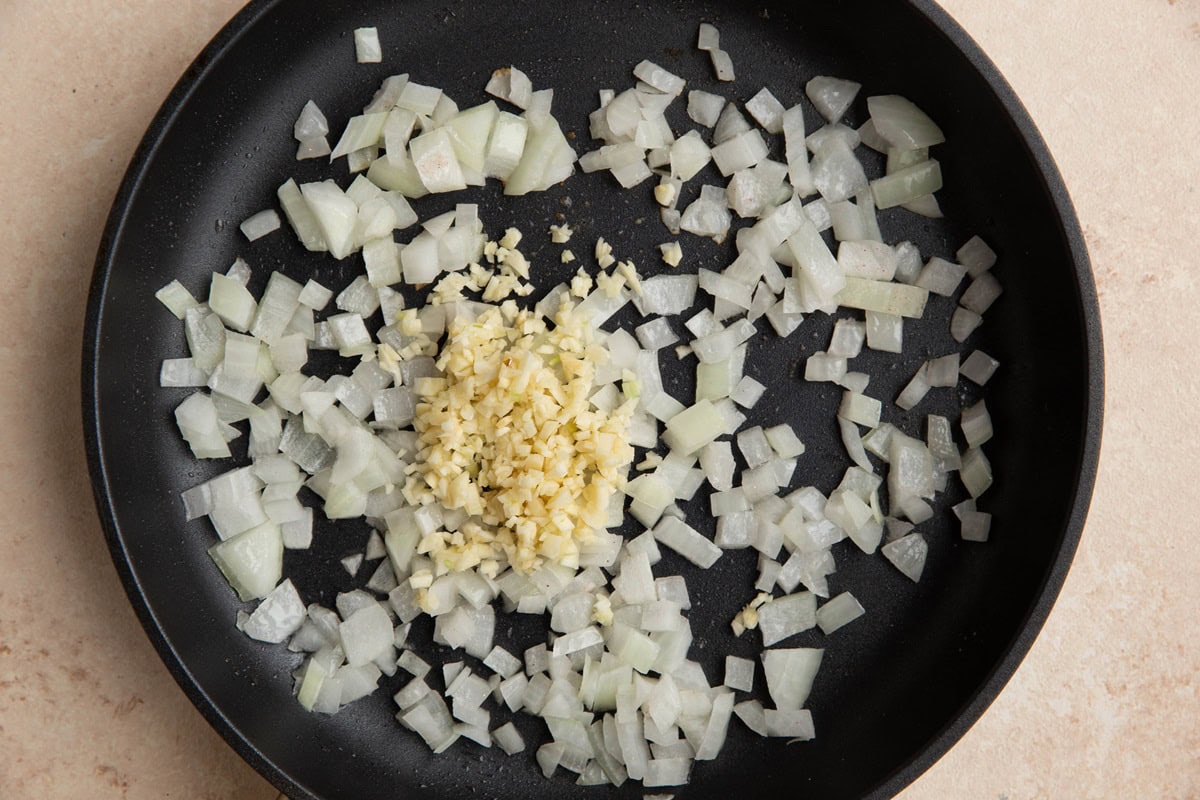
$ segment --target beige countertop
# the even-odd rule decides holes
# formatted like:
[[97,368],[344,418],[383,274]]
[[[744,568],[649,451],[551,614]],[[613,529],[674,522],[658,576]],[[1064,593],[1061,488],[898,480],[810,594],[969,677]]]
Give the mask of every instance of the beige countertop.
[[[958,745],[901,796],[905,798],[1200,798],[1200,642],[1195,621],[1200,602],[1200,541],[1189,504],[1196,499],[1195,436],[1185,418],[1200,395],[1196,352],[1200,219],[1196,212],[1200,118],[1200,3],[1195,0],[947,0],[944,5],[996,62],[1038,123],[1073,195],[1093,258],[1105,328],[1108,395],[1101,467],[1089,521],[1065,589],[1041,635],[1008,687]],[[0,300],[0,617],[0,795],[9,800],[191,798],[273,800],[277,793],[233,752],[193,709],[157,657],[133,614],[110,561],[92,503],[79,418],[79,357],[86,292],[102,227],[125,165],[158,106],[191,59],[241,4],[239,0],[0,0]]]

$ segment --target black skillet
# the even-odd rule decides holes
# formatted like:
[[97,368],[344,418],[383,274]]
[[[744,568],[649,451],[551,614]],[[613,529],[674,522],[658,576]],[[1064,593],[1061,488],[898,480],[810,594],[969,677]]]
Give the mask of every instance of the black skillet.
[[[350,266],[304,252],[286,231],[248,245],[235,223],[274,203],[274,188],[289,174],[302,181],[344,172],[344,167],[294,161],[290,126],[304,101],[315,98],[337,128],[366,102],[382,78],[398,71],[444,89],[464,106],[483,101],[482,87],[493,68],[516,63],[539,87],[555,87],[555,112],[581,152],[589,147],[585,118],[601,88],[631,86],[630,67],[646,57],[688,78],[691,85],[744,101],[765,84],[788,106],[801,100],[805,81],[821,73],[853,78],[866,86],[849,119],[863,121],[866,94],[903,93],[930,112],[950,140],[936,150],[947,179],[940,198],[948,219],[934,222],[897,210],[880,215],[885,239],[911,238],[927,254],[949,255],[975,232],[996,247],[1005,293],[968,344],[993,354],[1003,365],[986,392],[999,435],[987,448],[998,479],[980,505],[997,516],[987,545],[960,542],[947,512],[923,527],[932,548],[923,580],[914,586],[883,560],[840,545],[833,591],[854,590],[869,614],[825,641],[815,630],[788,643],[828,648],[810,703],[819,737],[799,746],[759,739],[735,723],[720,760],[699,765],[676,797],[890,797],[951,747],[999,692],[1030,646],[1060,589],[1081,532],[1094,479],[1100,434],[1103,378],[1099,319],[1088,259],[1066,189],[1027,113],[980,49],[933,2],[663,2],[517,3],[255,0],[215,37],[168,98],[132,160],[100,248],[87,318],[83,384],[88,453],[101,520],[130,599],[165,663],[197,707],[247,761],[292,798],[640,797],[641,786],[582,790],[563,777],[541,779],[530,752],[514,759],[464,743],[438,758],[394,722],[388,690],[330,717],[306,714],[291,697],[293,653],[251,641],[233,629],[237,600],[204,553],[214,538],[204,522],[185,523],[178,493],[230,465],[194,462],[173,425],[172,410],[186,392],[156,388],[159,361],[186,353],[180,325],[152,297],[173,277],[203,297],[209,274],[243,255],[255,268],[253,290],[275,269],[342,288]],[[546,193],[501,202],[496,185],[469,194],[492,233],[517,224],[547,288],[558,280],[557,251],[541,234],[559,213],[577,227],[577,253],[601,234],[650,272],[657,270],[653,245],[666,240],[647,189],[623,193],[606,177],[593,174]],[[809,446],[794,480],[830,490],[847,464],[832,423],[837,387],[798,381],[803,358],[826,344],[832,321],[813,316],[791,338],[755,341],[748,371],[770,387],[750,422],[792,421]],[[718,682],[725,653],[755,656],[754,635],[734,640],[726,623],[748,596],[753,556],[736,552],[700,575],[669,554],[662,567],[692,576],[695,656]],[[323,523],[312,551],[288,554],[286,567],[307,599],[326,602],[355,584],[337,562],[365,543],[365,525]],[[953,302],[934,297],[923,322],[908,326],[903,357],[867,352],[854,365],[874,375],[870,393],[890,400],[923,359],[953,350],[946,326]],[[937,390],[909,417],[887,402],[884,417],[920,435],[924,413],[951,413],[980,394],[965,380],[957,390]],[[716,23],[740,80],[719,86],[694,42],[700,21]],[[362,25],[378,26],[386,57],[383,65],[357,65],[350,31]],[[687,237],[685,269],[721,266],[728,250]],[[498,630],[512,648],[528,647],[543,635],[534,620]],[[692,368],[664,357],[667,384],[681,397],[690,392]],[[423,219],[465,199],[461,196],[422,199],[416,206]],[[704,531],[713,529],[698,501],[689,517]],[[520,729],[536,744],[536,724],[524,719]],[[418,651],[439,661],[447,656],[424,644]]]

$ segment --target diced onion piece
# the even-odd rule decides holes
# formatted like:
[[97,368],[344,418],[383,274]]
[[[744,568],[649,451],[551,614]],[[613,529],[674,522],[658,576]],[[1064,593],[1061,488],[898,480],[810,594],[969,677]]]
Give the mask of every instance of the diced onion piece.
[[284,580],[265,598],[240,627],[247,636],[256,640],[271,643],[281,643],[297,631],[306,618],[307,609],[290,580]]
[[673,517],[663,517],[654,528],[654,536],[657,541],[669,547],[699,567],[706,569],[710,567],[720,558],[722,551],[710,540],[685,523]]
[[160,386],[175,388],[198,387],[206,386],[210,374],[196,366],[194,359],[190,358],[181,358],[179,359],[164,359],[160,368]]
[[195,458],[227,458],[232,455],[222,434],[221,425],[215,405],[211,396],[202,392],[198,392],[191,395],[175,409],[175,418],[181,434],[191,449]]
[[866,327],[864,323],[856,320],[841,319],[836,322],[827,352],[832,356],[844,358],[856,358],[861,351],[866,335]]
[[928,546],[923,536],[919,533],[914,532],[884,545],[881,549],[882,554],[907,577],[914,582],[919,582],[925,565],[928,551]]
[[424,186],[432,193],[439,193],[465,189],[467,185],[448,130],[443,127],[422,134],[411,141],[409,146],[413,163]]
[[710,51],[719,48],[719,33],[718,29],[709,23],[700,23],[697,44],[697,49],[704,51]]
[[920,287],[848,277],[844,288],[838,293],[836,300],[839,305],[879,313],[911,318],[919,318],[923,315],[928,296],[928,291]]
[[743,408],[753,408],[763,396],[766,390],[766,386],[750,376],[743,376],[730,393],[729,398]]
[[831,203],[847,200],[869,186],[868,180],[861,164],[849,146],[842,138],[830,137],[823,142],[821,148],[815,153],[810,166],[813,184],[827,202]]
[[825,76],[816,76],[805,85],[805,93],[821,115],[832,123],[839,121],[852,104],[862,86],[858,82]]
[[299,142],[325,137],[330,131],[327,119],[316,104],[310,99],[304,105],[294,124],[293,131],[294,138]]
[[955,311],[951,319],[950,329],[952,338],[959,343],[964,342],[974,330],[982,324],[982,315],[959,306]]
[[325,252],[328,248],[315,216],[294,180],[290,179],[277,189],[277,195],[286,218],[303,245],[307,250]]
[[930,387],[952,387],[957,385],[959,372],[959,353],[952,353],[926,362],[925,378]]
[[493,177],[506,181],[520,161],[528,134],[528,122],[522,118],[505,111],[500,111],[495,118],[487,145],[483,172],[486,177]]
[[154,296],[173,314],[180,320],[184,319],[188,310],[199,305],[190,292],[177,280],[173,280],[157,291]]
[[242,222],[239,227],[249,241],[254,241],[280,228],[281,221],[277,212],[273,209],[267,209],[253,215]]
[[887,162],[885,170],[885,175],[891,175],[899,171],[923,163],[929,159],[929,148],[920,148],[912,150],[907,150],[895,148],[889,148],[887,152]]
[[755,120],[769,133],[778,134],[783,132],[782,118],[785,108],[765,86],[745,104],[746,109]]
[[663,93],[676,96],[680,95],[685,85],[684,80],[650,61],[644,60],[634,67],[633,74],[638,78]]
[[815,730],[810,710],[805,709],[795,710],[788,710],[766,709],[764,713],[764,725],[768,736],[777,737],[790,737],[792,741],[807,741],[815,738]]
[[874,428],[879,424],[882,405],[879,400],[853,391],[843,392],[843,398],[838,413],[839,417],[869,428]]
[[978,448],[991,439],[993,435],[993,425],[984,400],[980,400],[979,402],[963,410],[960,423],[969,448]]
[[246,332],[253,322],[257,309],[257,304],[250,292],[240,282],[218,273],[212,273],[208,302],[209,308],[230,328],[239,332]]
[[866,344],[872,349],[887,352],[898,353],[902,352],[903,332],[903,318],[897,315],[871,311],[867,311],[865,315],[866,333]]
[[975,278],[964,292],[959,301],[961,306],[975,313],[982,315],[1002,293],[1002,288],[998,280],[989,272],[982,272]]
[[1000,363],[981,350],[976,350],[964,361],[960,369],[962,375],[980,386],[984,385],[992,378]]
[[961,265],[953,263],[939,257],[933,257],[927,262],[915,281],[915,286],[943,296],[951,296],[956,290],[966,272],[966,268]]
[[493,739],[499,748],[510,756],[524,751],[525,743],[518,730],[512,722],[509,722],[491,732]]
[[279,582],[282,570],[283,545],[279,527],[270,521],[264,523],[217,543],[209,549],[209,554],[243,602],[267,597]]
[[748,130],[712,148],[712,157],[722,175],[729,176],[735,172],[755,165],[767,156],[768,148],[760,132],[756,130]]
[[785,156],[788,167],[789,179],[798,196],[805,197],[814,193],[817,189],[813,183],[808,157],[808,151],[805,140],[805,127],[802,109],[798,104],[785,110],[781,116],[780,124],[785,140]]
[[355,28],[354,36],[357,63],[380,63],[382,59],[382,50],[378,34],[377,28],[373,27]]
[[894,249],[882,242],[866,241],[842,241],[838,249],[837,259],[839,267],[845,275],[875,280],[890,281],[895,275],[898,260]]
[[994,251],[983,239],[976,235],[966,242],[957,250],[955,255],[957,262],[966,266],[970,275],[975,278],[980,274],[989,270],[994,266],[997,260],[997,255]]
[[794,261],[793,274],[800,292],[802,311],[812,311],[820,309],[831,310],[836,302],[849,306],[840,300],[840,294],[847,288],[847,279],[838,268],[837,263],[821,236],[805,216],[800,220],[796,230],[787,240],[787,247]]
[[847,624],[864,615],[865,611],[857,599],[849,592],[843,592],[822,605],[816,612],[816,623],[825,635],[829,635]]
[[875,129],[881,137],[894,147],[908,150],[931,146],[945,142],[945,137],[942,131],[928,116],[909,100],[897,95],[885,95],[868,98],[868,108]]
[[719,48],[709,49],[710,57],[717,80],[725,82],[731,82],[735,80],[735,73],[733,64],[731,58],[727,52]]
[[728,103],[721,112],[713,131],[713,145],[720,145],[752,129],[750,124],[741,113],[734,103]]
[[905,515],[911,517],[906,507],[906,501],[929,497],[933,496],[933,459],[926,445],[921,441],[894,431],[889,442],[889,456],[888,493],[891,504],[905,511]]
[[516,196],[533,191],[543,191],[572,175],[577,157],[554,117],[548,117],[541,125],[531,126],[520,162],[509,177],[504,189],[505,195]]
[[442,90],[434,87],[419,84],[406,79],[398,94],[395,103],[396,107],[409,110],[420,117],[428,117],[434,114],[443,96]]
[[769,647],[797,633],[810,629],[816,625],[816,596],[809,592],[802,592],[774,599],[758,608],[758,627],[762,634],[764,647]]
[[354,230],[358,215],[357,205],[331,179],[323,182],[302,184],[299,188],[308,207],[316,221],[321,235],[331,254],[340,261],[353,251]]
[[628,189],[639,184],[653,175],[650,169],[644,161],[636,161],[623,166],[611,169],[612,174],[623,188]]
[[889,142],[879,135],[875,127],[873,120],[869,119],[857,129],[862,144],[876,151],[886,155],[892,147]]
[[832,356],[824,352],[816,352],[806,360],[804,377],[806,381],[815,382],[837,382],[846,374],[846,359]]
[[762,660],[770,696],[779,710],[798,710],[802,708],[809,695],[823,655],[823,649],[803,648],[773,649],[762,652]]
[[670,160],[672,175],[683,181],[691,180],[713,157],[713,153],[697,131],[690,131],[676,140],[670,145]]
[[939,204],[935,195],[931,194],[926,194],[903,204],[901,208],[922,216],[933,219],[940,219],[944,217]]
[[939,161],[930,159],[871,181],[871,189],[877,208],[885,209],[907,204],[929,195],[941,189],[943,184]]
[[487,93],[506,101],[522,109],[527,108],[532,98],[532,84],[527,75],[515,67],[508,67],[495,70],[484,89]]
[[387,113],[379,112],[352,117],[349,121],[337,144],[332,151],[331,158],[335,159],[379,144],[383,135],[384,126],[388,117]]
[[927,433],[926,438],[928,448],[937,461],[940,469],[944,471],[957,470],[961,465],[960,453],[954,441],[949,420],[944,417],[932,414],[927,416]]
[[466,178],[469,172],[468,184],[482,184],[486,172],[489,143],[494,138],[493,129],[500,113],[494,101],[487,102],[461,111],[448,120],[445,127],[449,130],[454,151]]
[[697,123],[706,127],[711,127],[715,125],[726,102],[723,97],[700,90],[689,90],[687,112],[689,117]]
[[732,220],[727,204],[724,189],[716,186],[706,185],[701,188],[700,197],[688,206],[682,214],[679,224],[680,228],[696,235],[708,237],[719,243],[723,241],[728,232]]

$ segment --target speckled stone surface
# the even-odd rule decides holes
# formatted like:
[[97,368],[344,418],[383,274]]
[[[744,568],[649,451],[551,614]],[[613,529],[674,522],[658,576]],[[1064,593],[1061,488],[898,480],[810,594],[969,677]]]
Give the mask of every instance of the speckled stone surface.
[[[1092,514],[1064,592],[1030,654],[1002,695],[955,748],[900,796],[907,800],[954,798],[1199,798],[1200,789],[1200,642],[1195,621],[1200,602],[1200,542],[1190,504],[1197,498],[1190,410],[1200,393],[1193,333],[1200,326],[1197,198],[1200,60],[1200,3],[1195,0],[947,0],[945,6],[998,64],[1040,127],[1073,195],[1093,257],[1105,328],[1108,387],[1105,440]],[[0,510],[0,798],[13,799],[155,800],[159,798],[274,800],[278,794],[210,730],[159,662],[127,602],[107,553],[91,501],[79,417],[79,357],[86,292],[102,226],[126,163],[155,110],[194,55],[241,4],[234,0],[0,0]]]

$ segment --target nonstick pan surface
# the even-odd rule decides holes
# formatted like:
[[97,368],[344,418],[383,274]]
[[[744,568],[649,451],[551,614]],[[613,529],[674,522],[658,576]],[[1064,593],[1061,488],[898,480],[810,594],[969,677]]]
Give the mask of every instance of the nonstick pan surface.
[[[948,510],[921,527],[931,545],[924,578],[915,586],[882,559],[841,544],[831,591],[853,590],[869,613],[827,640],[814,630],[788,643],[828,648],[810,700],[818,738],[802,745],[759,739],[735,722],[719,760],[700,764],[675,797],[890,797],[922,772],[960,737],[1001,689],[1033,641],[1063,581],[1083,526],[1099,447],[1103,381],[1099,322],[1089,263],[1067,192],[1031,120],[990,62],[944,12],[926,0],[742,4],[727,2],[474,3],[440,0],[332,2],[265,0],[250,3],[205,49],[167,100],[135,155],[110,217],[92,287],[85,341],[84,412],[96,498],[116,566],[149,636],[189,697],[238,752],[293,799],[639,797],[641,785],[584,790],[560,775],[544,781],[533,762],[537,721],[517,721],[532,748],[515,759],[462,742],[438,758],[395,722],[388,689],[329,717],[305,713],[290,694],[298,655],[250,640],[233,628],[238,601],[205,553],[215,538],[205,521],[185,523],[179,493],[231,465],[195,462],[174,426],[172,411],[188,391],[158,389],[159,362],[187,353],[180,324],[152,298],[173,277],[203,297],[210,274],[242,255],[253,267],[256,294],[272,269],[341,289],[357,268],[303,250],[286,230],[250,245],[237,230],[238,221],[275,203],[274,190],[288,175],[303,181],[343,173],[345,167],[295,161],[291,125],[305,100],[315,99],[337,129],[364,105],[385,75],[401,72],[444,89],[464,107],[483,101],[482,87],[493,69],[515,63],[540,87],[555,87],[555,115],[583,153],[598,89],[631,86],[631,67],[645,57],[689,78],[689,84],[744,102],[765,84],[787,105],[802,101],[804,82],[818,74],[853,78],[865,86],[848,119],[863,122],[867,94],[904,93],[940,122],[949,140],[936,151],[947,179],[939,198],[948,218],[930,221],[896,209],[880,214],[885,240],[911,239],[928,255],[948,255],[978,232],[1001,254],[996,273],[1006,289],[964,351],[981,348],[1003,362],[985,394],[998,434],[986,448],[998,478],[980,506],[996,515],[989,543],[962,543]],[[601,235],[650,274],[660,268],[654,246],[667,239],[647,188],[625,192],[598,173],[528,197],[502,200],[497,186],[414,202],[422,220],[459,202],[477,202],[489,233],[520,227],[541,289],[555,285],[563,270],[542,232],[560,213],[577,228],[577,253]],[[753,342],[747,371],[769,387],[747,424],[791,422],[808,446],[792,483],[832,490],[848,463],[832,420],[841,389],[800,381],[805,357],[826,345],[833,320],[814,314],[787,340],[768,334]],[[657,571],[684,573],[693,597],[694,657],[719,683],[726,653],[757,657],[756,635],[733,639],[727,623],[752,594],[754,553],[740,550],[702,573],[668,553]],[[981,395],[970,383],[936,391],[910,416],[889,403],[923,360],[958,349],[947,333],[952,300],[933,296],[924,321],[908,325],[903,356],[866,351],[853,366],[874,375],[869,393],[885,399],[885,418],[920,436],[927,412],[951,416]],[[337,560],[364,547],[366,525],[322,521],[312,550],[287,553],[285,568],[307,600],[331,605],[336,593],[356,586]],[[694,38],[700,21],[716,23],[738,70],[738,83],[717,84]],[[728,263],[730,248],[685,237],[685,271]],[[351,31],[377,25],[385,49],[383,65],[356,64]],[[540,620],[498,624],[498,640],[518,652],[544,638]],[[693,365],[662,359],[668,390],[690,397]],[[711,533],[704,491],[687,509],[694,525]],[[439,662],[447,657],[417,625],[418,653]],[[946,509],[963,495],[952,488],[939,506]],[[706,171],[689,189],[719,177]]]

